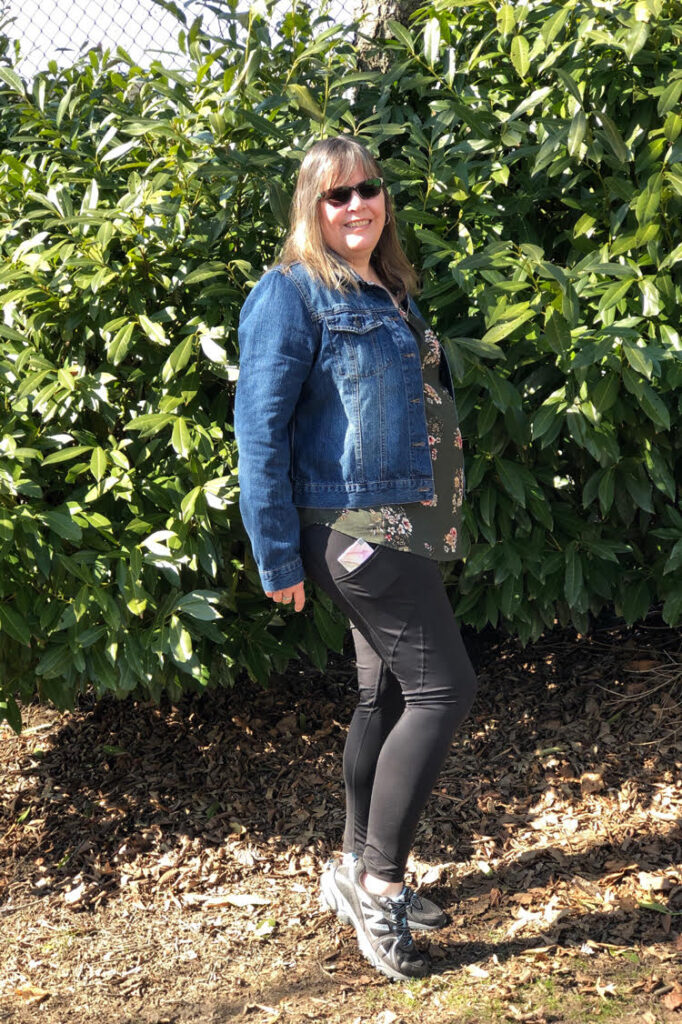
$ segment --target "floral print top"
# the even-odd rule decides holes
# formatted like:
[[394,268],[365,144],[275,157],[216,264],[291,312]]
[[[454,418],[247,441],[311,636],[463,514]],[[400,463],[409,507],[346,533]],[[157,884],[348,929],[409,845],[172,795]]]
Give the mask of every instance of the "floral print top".
[[459,541],[464,482],[462,441],[455,402],[439,376],[441,349],[435,333],[401,309],[401,313],[411,328],[420,348],[428,438],[433,467],[434,497],[428,501],[370,508],[336,509],[298,507],[301,527],[314,523],[326,525],[353,538],[361,538],[369,543],[386,545],[395,549],[408,551],[440,561],[452,561],[461,557]]

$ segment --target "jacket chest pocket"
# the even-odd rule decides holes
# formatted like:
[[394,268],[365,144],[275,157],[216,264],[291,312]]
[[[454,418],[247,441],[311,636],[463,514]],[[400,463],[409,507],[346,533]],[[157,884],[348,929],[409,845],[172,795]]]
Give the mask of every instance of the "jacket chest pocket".
[[397,349],[389,327],[383,319],[371,314],[346,312],[324,316],[336,368],[340,376],[355,379],[372,376],[384,372],[397,358]]

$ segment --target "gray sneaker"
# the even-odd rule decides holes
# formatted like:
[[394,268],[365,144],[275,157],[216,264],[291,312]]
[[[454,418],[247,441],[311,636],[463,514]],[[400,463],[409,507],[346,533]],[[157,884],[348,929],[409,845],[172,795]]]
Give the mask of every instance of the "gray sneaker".
[[342,921],[352,924],[356,931],[360,951],[377,970],[393,980],[407,980],[424,977],[430,973],[430,963],[428,957],[417,949],[412,938],[407,920],[407,903],[401,898],[394,899],[372,896],[361,886],[360,880],[365,870],[363,863],[361,859],[349,864],[337,863],[333,868],[334,896],[336,903],[336,911]]
[[[447,914],[433,902],[425,897],[417,894],[406,885],[400,895],[400,899],[405,903],[407,922],[411,931],[433,931],[444,927],[449,921]],[[338,859],[331,859],[327,864],[320,880],[321,896],[322,903],[329,909],[334,912],[342,923],[347,924],[351,922],[342,909],[339,909],[340,895],[337,889],[335,872],[343,862]]]

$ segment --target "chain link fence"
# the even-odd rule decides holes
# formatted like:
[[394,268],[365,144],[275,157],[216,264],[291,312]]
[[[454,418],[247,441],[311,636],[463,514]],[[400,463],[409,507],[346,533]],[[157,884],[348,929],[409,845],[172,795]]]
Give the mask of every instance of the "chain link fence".
[[[178,0],[177,4],[152,0],[6,0],[1,6],[5,32],[18,52],[17,68],[24,77],[30,77],[53,61],[62,67],[72,63],[79,54],[93,47],[115,51],[120,45],[135,62],[145,66],[156,58],[172,68],[187,62],[177,41],[183,25],[173,9],[184,15],[187,28],[201,15],[203,30],[218,38],[224,38],[235,21],[235,5],[229,0]],[[320,9],[338,20],[352,21],[353,0],[332,0],[323,4],[321,0]],[[275,21],[294,5],[297,0],[280,0],[272,13]],[[248,11],[248,0],[244,0],[239,10]]]

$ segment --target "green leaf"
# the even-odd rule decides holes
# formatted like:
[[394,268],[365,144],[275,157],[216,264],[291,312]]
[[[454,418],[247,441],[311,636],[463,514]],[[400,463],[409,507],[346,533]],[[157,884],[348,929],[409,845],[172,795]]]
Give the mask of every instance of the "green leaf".
[[184,664],[189,662],[193,655],[193,647],[191,635],[177,616],[172,616],[169,634],[169,640],[172,653],[175,660],[180,664]]
[[214,262],[202,264],[186,275],[184,279],[185,285],[200,283],[207,280],[215,280],[219,277],[225,275],[225,264]]
[[8,67],[0,67],[0,80],[23,97],[25,94],[25,89],[24,84],[18,74]]
[[48,527],[65,540],[75,543],[79,543],[82,538],[82,529],[70,517],[62,513],[51,511],[46,511],[41,513],[41,517]]
[[212,621],[221,618],[221,614],[212,606],[218,602],[220,596],[216,591],[196,590],[185,595],[176,602],[175,610],[202,621]]
[[97,481],[102,479],[106,472],[108,464],[107,453],[100,447],[95,447],[92,452],[90,463],[90,469],[92,474]]
[[602,126],[606,139],[614,154],[622,164],[629,161],[630,157],[629,151],[623,140],[621,135],[612,119],[605,112],[597,111],[596,116]]
[[114,366],[118,366],[122,362],[129,351],[135,324],[131,321],[119,329],[111,341],[107,345],[106,350],[108,359]]
[[526,77],[530,66],[529,51],[529,43],[523,35],[516,35],[512,40],[510,52],[511,59],[515,69],[518,74],[522,79]]
[[139,145],[137,139],[133,139],[125,143],[120,144],[107,151],[101,159],[102,163],[110,162],[116,160],[130,152],[135,146]]
[[404,45],[409,51],[414,52],[415,48],[414,39],[408,29],[399,22],[395,20],[388,20],[388,27],[392,35]]
[[620,376],[611,372],[602,377],[594,388],[590,392],[592,400],[599,412],[603,413],[608,411],[613,405],[617,399],[620,388]]
[[583,579],[582,561],[573,542],[567,546],[565,554],[565,568],[564,595],[570,608],[572,608],[579,605],[584,586]]
[[667,458],[655,445],[644,452],[645,463],[649,476],[656,488],[665,494],[671,501],[675,501],[677,490],[674,476]]
[[180,415],[176,420],[173,429],[171,437],[171,444],[177,454],[185,458],[189,455],[193,447],[190,433],[188,428],[186,419]]
[[571,345],[571,334],[568,324],[562,315],[551,308],[545,327],[545,336],[549,345],[552,350],[559,355],[565,355],[570,351]]
[[505,353],[498,346],[483,339],[460,337],[449,339],[443,339],[443,343],[447,342],[449,346],[456,348],[464,349],[471,352],[480,357],[497,360],[506,358]]
[[499,458],[495,458],[494,463],[501,482],[504,488],[516,502],[525,508],[525,491],[522,479],[518,471],[518,466],[507,460]]
[[633,625],[635,622],[643,620],[646,616],[651,605],[651,595],[645,580],[638,580],[626,588],[622,604],[622,613],[628,625]]
[[653,362],[646,352],[646,348],[642,348],[624,341],[623,349],[629,364],[636,371],[651,379],[653,367]]
[[196,486],[182,499],[181,506],[181,512],[183,520],[186,521],[191,518],[195,511],[197,503],[202,494],[202,486]]
[[670,414],[666,405],[660,397],[651,386],[643,382],[643,386],[639,395],[637,396],[641,407],[651,421],[664,430],[669,431],[671,426]]
[[528,309],[519,316],[511,320],[498,323],[487,330],[482,339],[483,344],[495,344],[513,333],[516,329],[535,315],[534,309]]
[[567,4],[561,4],[556,12],[548,18],[541,21],[540,33],[545,42],[548,46],[554,41],[561,31],[569,17],[572,11],[572,7]]
[[154,413],[138,416],[128,422],[125,426],[126,430],[140,431],[141,436],[153,436],[170,423],[176,421],[175,415],[162,413]]
[[678,106],[682,92],[682,78],[679,78],[669,83],[661,94],[658,101],[657,110],[659,117],[663,117],[670,111]]
[[92,450],[90,445],[77,445],[64,448],[50,453],[43,460],[42,465],[43,467],[72,459]]
[[625,53],[631,62],[635,55],[643,49],[646,44],[649,34],[649,28],[647,23],[639,20],[628,33],[625,38],[624,47]]
[[613,503],[615,491],[615,470],[613,466],[606,469],[600,482],[598,490],[598,494],[601,511],[603,517],[607,516]]
[[39,661],[35,670],[37,675],[47,678],[56,678],[62,675],[71,665],[73,661],[73,656],[68,644],[57,644],[49,647]]
[[503,37],[507,36],[513,32],[515,27],[515,17],[514,8],[511,3],[503,3],[497,11],[497,20],[498,30]]
[[0,603],[0,628],[20,643],[26,646],[30,646],[31,642],[31,635],[28,627],[23,617],[13,608],[6,604]]
[[14,524],[9,514],[0,509],[0,542],[12,541],[14,534]]
[[664,621],[669,625],[676,628],[682,621],[682,590],[679,590],[667,595],[663,608],[662,615]]
[[138,318],[140,325],[148,337],[156,344],[164,346],[169,345],[170,343],[163,330],[160,324],[152,321],[145,314],[140,314]]
[[316,602],[313,606],[313,617],[315,625],[325,646],[338,653],[342,653],[347,629],[346,622],[333,615],[323,607],[320,603]]
[[608,286],[602,295],[597,308],[599,313],[602,313],[617,305],[625,296],[629,290],[633,282],[633,278],[620,281]]
[[584,139],[587,126],[587,119],[583,110],[579,109],[575,114],[572,120],[568,135],[568,142],[567,147],[569,155],[572,157],[578,156]]
[[325,120],[325,114],[306,85],[294,84],[289,84],[286,88],[288,94],[294,100],[304,113],[313,119],[322,122]]
[[278,181],[271,181],[268,187],[268,194],[270,207],[280,227],[288,229],[289,223],[290,198]]
[[581,107],[583,102],[581,94],[577,84],[572,76],[568,72],[561,68],[555,68],[557,76],[561,81],[567,90]]
[[6,720],[15,733],[19,735],[21,731],[22,724],[21,713],[14,697],[10,695],[6,694],[4,699],[0,699],[0,721]]
[[664,575],[679,570],[682,565],[682,538],[675,543],[665,565],[664,570]]
[[184,339],[174,348],[165,364],[162,371],[162,379],[165,384],[170,380],[187,365],[193,352],[194,344],[194,337],[191,335]]
[[436,17],[429,19],[425,27],[423,41],[423,51],[428,64],[433,67],[438,60],[441,35],[439,20]]
[[534,108],[547,97],[552,90],[551,87],[547,86],[535,90],[514,109],[507,119],[507,124],[513,121],[525,113]]

